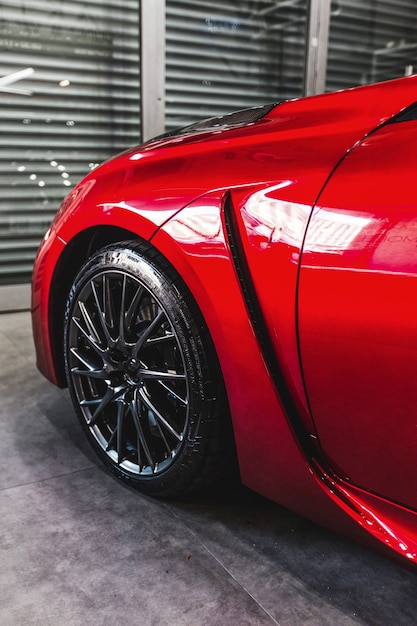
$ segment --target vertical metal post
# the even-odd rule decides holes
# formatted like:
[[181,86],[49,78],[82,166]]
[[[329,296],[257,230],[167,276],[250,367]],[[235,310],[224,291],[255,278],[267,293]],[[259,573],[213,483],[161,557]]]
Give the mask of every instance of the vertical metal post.
[[327,61],[330,22],[331,0],[309,0],[307,40],[306,51],[305,75],[304,86],[304,95],[312,95],[324,92],[326,83]]
[[142,141],[146,141],[151,138],[164,132],[165,124],[165,26],[166,20],[165,16],[166,0],[140,0],[140,61],[141,72],[140,81],[141,103],[141,127]]

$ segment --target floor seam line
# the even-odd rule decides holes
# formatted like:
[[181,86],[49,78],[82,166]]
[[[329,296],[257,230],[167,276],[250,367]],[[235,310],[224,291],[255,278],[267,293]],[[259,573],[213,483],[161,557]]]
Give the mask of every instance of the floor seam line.
[[79,473],[95,467],[93,464],[92,466],[84,468],[78,470],[74,470],[70,472],[66,472],[45,478],[40,479],[26,482],[8,487],[4,487],[0,488],[0,493],[2,492],[9,491],[13,489],[18,489],[18,488],[37,484],[64,477]]
[[172,516],[176,518],[179,522],[204,549],[220,566],[256,604],[277,626],[281,626],[279,622],[274,617],[267,608],[262,605],[256,598],[236,577],[230,570],[210,549],[198,536],[182,519],[167,503],[164,503],[164,507],[170,512]]

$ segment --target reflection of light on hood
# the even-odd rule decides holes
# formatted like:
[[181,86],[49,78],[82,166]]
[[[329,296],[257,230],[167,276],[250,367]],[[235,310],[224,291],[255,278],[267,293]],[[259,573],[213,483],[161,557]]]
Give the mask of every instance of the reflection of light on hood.
[[[287,180],[273,187],[255,192],[248,200],[245,205],[244,210],[246,225],[252,233],[267,239],[269,243],[285,243],[291,246],[301,247],[307,226],[307,221],[312,208],[308,205],[292,202],[273,197],[282,189],[291,185],[292,181]],[[365,236],[367,240],[372,238],[377,228],[372,218],[363,215],[357,215],[326,209],[318,209],[308,227],[306,250],[311,251],[320,251],[335,254],[339,254],[346,250],[363,249]]]
[[376,228],[369,232],[368,226],[373,222],[373,218],[324,209],[319,209],[311,221],[308,230],[308,234],[306,247],[308,251],[321,251],[329,253],[340,253],[347,250],[363,249],[365,243],[364,238],[366,230],[366,239],[371,239]]
[[258,235],[266,238],[271,243],[283,242],[293,246],[300,247],[304,234],[306,225],[306,221],[311,211],[311,207],[303,204],[300,204],[278,199],[271,197],[272,193],[291,185],[292,181],[286,180],[277,185],[266,190],[262,190],[254,193],[245,204],[246,222],[249,215],[251,219],[250,229]]
[[196,243],[208,240],[217,240],[221,233],[221,223],[219,213],[216,207],[199,207],[199,213],[185,209],[181,211],[166,224],[165,229],[174,239],[189,243]]

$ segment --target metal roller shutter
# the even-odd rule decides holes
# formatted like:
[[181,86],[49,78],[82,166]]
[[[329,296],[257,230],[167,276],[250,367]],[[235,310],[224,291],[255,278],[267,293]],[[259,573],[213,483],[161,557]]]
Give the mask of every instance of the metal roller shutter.
[[97,164],[119,151],[139,141],[139,22],[137,0],[44,0],[2,0],[0,11],[0,285],[29,281],[36,249],[61,201],[75,183]]
[[326,89],[331,90],[382,81],[417,72],[417,2],[413,0],[332,0],[331,13],[327,80]]
[[166,124],[167,130],[207,117],[223,114],[234,110],[302,95],[304,75],[305,47],[307,20],[307,0],[246,0],[240,1],[232,0],[166,0]]

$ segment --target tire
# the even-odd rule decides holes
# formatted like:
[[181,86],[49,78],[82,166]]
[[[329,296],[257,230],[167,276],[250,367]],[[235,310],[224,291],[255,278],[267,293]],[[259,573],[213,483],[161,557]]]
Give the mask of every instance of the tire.
[[234,465],[233,436],[224,386],[215,351],[206,326],[192,296],[179,276],[161,255],[147,243],[128,242],[107,247],[94,254],[80,270],[70,291],[65,314],[65,368],[70,394],[83,429],[91,445],[105,465],[116,475],[149,495],[162,496],[178,496],[210,484],[226,472],[229,465]]

